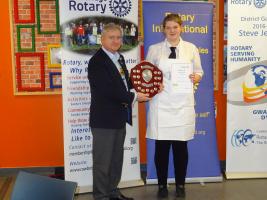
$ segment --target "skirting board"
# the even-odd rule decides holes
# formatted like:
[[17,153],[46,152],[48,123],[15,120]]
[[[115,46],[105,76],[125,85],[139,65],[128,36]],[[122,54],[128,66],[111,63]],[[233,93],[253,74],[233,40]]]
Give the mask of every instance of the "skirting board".
[[267,172],[241,172],[243,173],[239,172],[225,172],[226,178],[229,179],[245,179],[260,178],[267,178]]

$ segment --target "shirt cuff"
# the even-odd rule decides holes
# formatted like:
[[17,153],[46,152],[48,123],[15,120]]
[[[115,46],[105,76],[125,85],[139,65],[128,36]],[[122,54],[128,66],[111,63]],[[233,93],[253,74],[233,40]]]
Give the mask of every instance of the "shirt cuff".
[[201,76],[202,77],[204,73],[202,72],[195,72],[195,74],[197,74]]
[[133,89],[132,89],[129,91],[134,93],[134,98],[132,102],[132,108],[137,100],[137,92]]

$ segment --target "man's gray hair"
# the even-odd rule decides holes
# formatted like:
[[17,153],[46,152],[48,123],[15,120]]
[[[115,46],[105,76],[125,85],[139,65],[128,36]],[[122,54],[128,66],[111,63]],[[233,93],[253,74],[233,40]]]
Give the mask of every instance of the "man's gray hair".
[[105,24],[102,31],[101,36],[103,36],[106,32],[116,30],[120,31],[120,32],[122,36],[122,30],[120,26],[114,23],[107,23],[109,24]]

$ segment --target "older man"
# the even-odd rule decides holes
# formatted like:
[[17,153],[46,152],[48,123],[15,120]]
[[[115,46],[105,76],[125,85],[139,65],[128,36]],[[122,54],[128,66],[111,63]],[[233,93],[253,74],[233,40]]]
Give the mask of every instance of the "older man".
[[122,195],[117,187],[120,181],[122,171],[123,157],[123,148],[126,132],[126,123],[132,124],[132,117],[131,113],[133,104],[136,100],[141,102],[149,100],[148,95],[141,93],[131,92],[132,86],[129,80],[129,75],[124,60],[123,56],[118,53],[118,51],[122,44],[122,34],[120,26],[111,23],[104,26],[101,37],[102,46],[91,59],[88,66],[88,75],[91,91],[90,124],[93,136],[93,195],[95,200],[132,200],[133,198],[126,197]]

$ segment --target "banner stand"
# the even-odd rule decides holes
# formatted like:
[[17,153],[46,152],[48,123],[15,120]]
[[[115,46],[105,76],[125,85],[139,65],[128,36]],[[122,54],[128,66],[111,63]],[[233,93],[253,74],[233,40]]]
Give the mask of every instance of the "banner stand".
[[[162,32],[162,19],[169,13],[175,13],[180,15],[183,21],[183,30],[181,37],[186,41],[192,42],[199,50],[202,66],[204,71],[204,75],[202,80],[195,95],[196,103],[195,109],[196,111],[196,126],[194,139],[188,142],[188,147],[189,157],[186,182],[222,182],[222,178],[218,156],[215,116],[214,99],[213,68],[213,4],[205,2],[185,2],[159,1],[143,0],[144,26],[144,51],[147,52],[149,46],[164,40],[164,35]],[[147,183],[157,183],[157,178],[154,159],[155,140],[147,139]],[[169,167],[168,176],[170,182],[174,182],[174,172],[172,151],[170,151],[169,160]],[[150,12],[152,9],[154,12]]]
[[230,179],[263,178],[267,178],[267,161],[266,157],[267,151],[267,130],[266,126],[267,118],[267,61],[266,47],[267,43],[266,30],[266,15],[267,7],[266,1],[251,1],[255,3],[248,3],[248,1],[227,1],[228,19],[227,62],[227,113],[226,152],[226,177]]
[[[188,183],[206,183],[221,182],[223,181],[223,177],[221,176],[217,176],[219,177],[198,177],[190,178],[186,178],[185,182]],[[157,179],[147,179],[147,184],[156,184],[158,183]],[[174,184],[175,183],[175,179],[173,178],[168,178],[167,182],[170,184]]]
[[[123,34],[123,41],[120,52],[124,56],[128,71],[140,61],[140,48],[138,40],[138,3],[128,0],[121,3],[117,1],[90,1],[90,5],[86,2],[89,0],[75,0],[71,1],[59,0],[61,42],[62,89],[63,105],[64,141],[64,158],[65,180],[73,181],[78,183],[77,193],[91,192],[93,182],[92,171],[93,167],[92,154],[92,141],[93,137],[89,123],[91,98],[87,67],[90,59],[101,46],[101,35],[104,25],[110,23],[114,23],[120,26]],[[133,126],[126,126],[127,133],[124,144],[124,155],[122,175],[121,180],[122,182],[120,187],[129,187],[144,184],[141,180],[140,167],[139,140],[138,115],[138,104],[136,103],[133,109]]]
[[143,186],[144,184],[143,180],[141,178],[140,180],[126,181],[124,181],[120,182],[119,187],[120,188],[125,188],[139,186]]
[[[140,180],[126,181],[119,182],[121,183],[117,186],[120,188],[125,188],[132,187],[143,186],[144,184],[143,180],[141,178]],[[78,188],[77,186],[76,194],[89,193],[87,192],[92,191],[92,186],[79,186]]]

